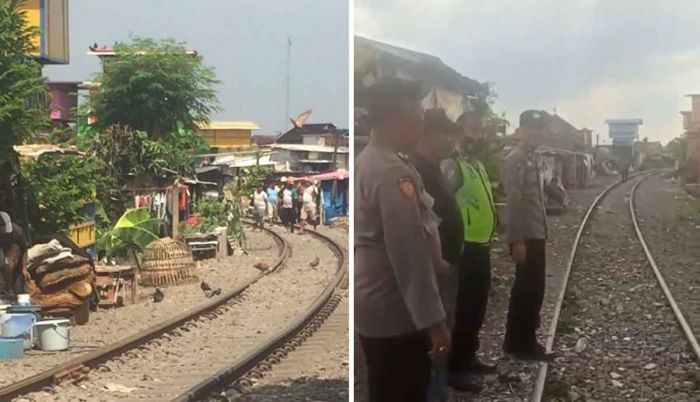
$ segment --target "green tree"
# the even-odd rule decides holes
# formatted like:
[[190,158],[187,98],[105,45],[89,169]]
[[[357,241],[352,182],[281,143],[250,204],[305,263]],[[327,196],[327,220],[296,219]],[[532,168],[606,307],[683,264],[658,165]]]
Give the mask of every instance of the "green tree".
[[204,66],[201,55],[188,55],[184,44],[171,39],[158,42],[152,39],[133,37],[130,43],[118,43],[114,49],[117,57],[104,58],[104,72],[97,74],[95,80],[100,86],[100,90],[91,100],[91,105],[98,119],[98,128],[106,128],[115,125],[127,126],[135,130],[147,132],[151,138],[160,140],[169,134],[176,131],[179,123],[188,129],[195,130],[198,123],[207,123],[211,113],[220,110],[219,104],[214,87],[219,82],[216,78],[213,68]]
[[18,1],[0,1],[0,173],[0,207],[11,214],[21,224],[25,224],[26,211],[23,193],[19,159],[12,147],[34,137],[37,132],[48,125],[47,89],[41,74],[41,65],[28,56],[36,50],[32,43],[32,38],[38,31],[27,26],[25,14],[17,10]]
[[44,79],[41,74],[41,65],[28,56],[36,50],[32,43],[32,37],[38,32],[27,25],[25,13],[18,11],[15,6],[16,2],[1,1],[0,7],[0,151],[9,149],[13,146],[33,137],[40,130],[48,126],[47,103],[48,91]]

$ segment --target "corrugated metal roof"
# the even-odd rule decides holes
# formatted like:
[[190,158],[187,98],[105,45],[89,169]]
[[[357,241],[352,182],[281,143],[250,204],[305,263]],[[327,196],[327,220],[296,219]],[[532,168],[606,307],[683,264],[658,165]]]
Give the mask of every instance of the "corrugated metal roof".
[[[271,144],[270,147],[275,148],[288,150],[295,151],[318,152],[333,153],[335,148],[333,146],[317,145],[293,144]],[[339,146],[337,150],[338,153],[348,153],[349,151],[348,147]]]
[[213,121],[206,124],[202,124],[198,125],[200,129],[207,130],[205,129],[224,130],[228,129],[231,130],[256,130],[261,128],[257,124],[251,121]]
[[22,157],[27,158],[38,157],[47,154],[57,154],[80,155],[85,155],[77,150],[77,148],[73,147],[62,148],[58,146],[50,144],[27,144],[25,145],[18,145],[14,146],[14,150]]

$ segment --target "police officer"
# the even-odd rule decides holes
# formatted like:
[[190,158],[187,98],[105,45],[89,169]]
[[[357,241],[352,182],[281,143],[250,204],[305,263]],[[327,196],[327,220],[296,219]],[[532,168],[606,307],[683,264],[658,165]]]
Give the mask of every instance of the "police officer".
[[422,108],[420,102],[424,93],[419,85],[400,79],[386,78],[378,81],[367,93],[372,130],[372,137],[368,145],[357,157],[355,164],[354,189],[355,285],[355,327],[366,361],[370,402],[399,401],[425,402],[430,379],[431,359],[446,354],[450,346],[450,336],[445,323],[446,318],[436,281],[433,248],[436,239],[431,237],[430,225],[426,218],[430,215],[421,179],[413,167],[400,157],[398,153],[412,151],[423,132]]
[[449,361],[450,385],[459,390],[471,392],[479,392],[481,387],[472,376],[494,373],[496,367],[482,362],[476,357],[479,346],[479,333],[484,321],[491,284],[491,274],[490,245],[496,230],[496,216],[490,180],[483,164],[479,159],[485,143],[485,134],[482,115],[473,111],[467,111],[457,119],[463,133],[459,157],[445,161],[443,168],[454,192],[460,209],[464,227],[464,245],[459,264],[459,288],[456,311],[455,327],[452,333],[453,345]]
[[[451,155],[455,145],[455,138],[459,132],[459,126],[450,120],[443,109],[429,109],[424,113],[425,127],[425,134],[419,142],[410,159],[423,180],[426,191],[434,200],[433,210],[440,220],[438,229],[441,242],[441,257],[449,264],[449,268],[437,276],[438,284],[447,318],[448,330],[452,328],[454,320],[454,308],[456,297],[458,280],[456,272],[464,242],[464,230],[461,214],[456,202],[454,195],[440,168],[440,162]],[[431,400],[438,401],[447,401],[447,371],[446,358],[433,360],[433,377],[431,383]]]
[[543,192],[542,164],[535,151],[545,135],[544,113],[536,110],[527,110],[520,115],[520,125],[516,133],[519,138],[519,143],[506,158],[504,167],[503,180],[507,198],[506,211],[506,222],[507,238],[512,258],[516,264],[515,280],[511,292],[504,345],[504,352],[526,360],[548,360],[552,357],[536,339],[536,330],[540,323],[540,312],[545,292],[545,241],[547,237],[547,228]]

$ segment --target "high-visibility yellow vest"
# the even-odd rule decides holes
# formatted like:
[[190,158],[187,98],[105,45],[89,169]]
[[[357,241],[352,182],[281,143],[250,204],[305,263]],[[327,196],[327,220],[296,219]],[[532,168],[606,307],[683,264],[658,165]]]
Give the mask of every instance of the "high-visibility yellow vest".
[[470,161],[463,159],[458,159],[462,180],[462,185],[455,195],[464,221],[465,241],[483,244],[490,244],[495,234],[496,226],[496,216],[491,186],[487,173],[482,163],[478,160]]

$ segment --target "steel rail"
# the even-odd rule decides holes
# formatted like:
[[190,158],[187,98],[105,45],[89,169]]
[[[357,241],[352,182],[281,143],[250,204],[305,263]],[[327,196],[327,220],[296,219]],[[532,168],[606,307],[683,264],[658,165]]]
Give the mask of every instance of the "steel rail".
[[278,233],[266,228],[267,233],[271,234],[280,248],[278,259],[267,271],[258,274],[242,285],[225,293],[209,302],[149,328],[144,331],[108,345],[71,360],[58,366],[0,389],[0,402],[8,401],[18,396],[33,392],[39,391],[54,384],[60,383],[64,378],[87,371],[91,368],[99,365],[166,333],[202,316],[212,312],[238,296],[259,279],[280,268],[285,262],[289,255],[290,249],[289,244]]
[[673,311],[675,316],[685,335],[698,360],[700,361],[700,345],[691,328],[675,300],[660,270],[657,265],[641,231],[636,214],[635,205],[635,195],[639,186],[645,179],[654,175],[652,174],[637,182],[632,189],[629,199],[629,209],[637,236],[657,280]]
[[[545,347],[547,352],[552,352],[559,320],[568,285],[571,272],[581,238],[590,218],[600,203],[611,191],[624,183],[618,181],[608,186],[593,200],[581,221],[573,243],[567,264],[565,270],[562,286],[556,298],[554,312],[547,331]],[[540,402],[543,397],[549,363],[543,361],[540,365],[537,377],[530,400],[533,402]],[[643,174],[641,172],[628,177],[631,179]]]
[[[345,274],[345,263],[346,259],[344,249],[333,240],[326,236],[313,230],[307,229],[309,233],[320,238],[328,243],[338,257],[338,262],[334,278],[324,290],[304,312],[298,315],[294,322],[278,333],[262,342],[252,350],[236,360],[232,364],[212,375],[175,398],[172,402],[179,402],[200,401],[209,396],[235,382],[254,371],[256,377],[262,376],[261,370],[270,369],[271,363],[265,363],[266,359],[276,351],[286,346],[291,341],[291,349],[299,345],[301,340],[295,343],[294,338],[308,326],[313,324],[320,314],[327,313],[311,330],[317,329],[325,318],[329,315],[338,303],[334,301],[333,297]],[[272,360],[278,360],[279,356]]]

